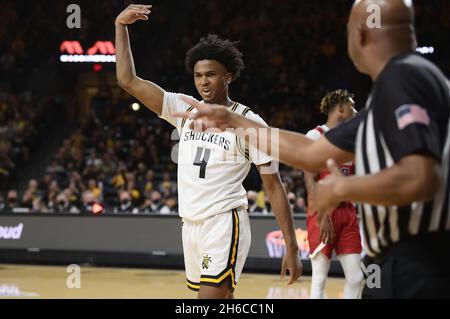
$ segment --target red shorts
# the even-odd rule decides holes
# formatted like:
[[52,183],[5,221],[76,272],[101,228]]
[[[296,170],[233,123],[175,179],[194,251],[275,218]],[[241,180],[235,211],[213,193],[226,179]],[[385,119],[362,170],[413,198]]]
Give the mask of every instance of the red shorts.
[[[335,238],[334,242],[325,246],[320,252],[331,260],[333,249],[336,251],[336,255],[357,253],[360,254],[362,250],[361,240],[356,212],[354,205],[347,203],[349,204],[343,204],[331,213],[331,219],[333,223],[335,232]],[[317,212],[312,215],[307,217],[307,225],[308,239],[310,251],[311,255],[320,244],[320,229],[317,220]]]

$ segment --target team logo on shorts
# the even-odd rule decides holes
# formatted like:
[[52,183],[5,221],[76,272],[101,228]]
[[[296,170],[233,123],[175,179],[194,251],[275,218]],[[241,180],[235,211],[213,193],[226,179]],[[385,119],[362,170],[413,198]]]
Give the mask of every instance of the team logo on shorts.
[[203,255],[202,265],[202,269],[208,269],[209,267],[209,263],[211,262],[211,258],[207,255],[205,255],[204,257]]

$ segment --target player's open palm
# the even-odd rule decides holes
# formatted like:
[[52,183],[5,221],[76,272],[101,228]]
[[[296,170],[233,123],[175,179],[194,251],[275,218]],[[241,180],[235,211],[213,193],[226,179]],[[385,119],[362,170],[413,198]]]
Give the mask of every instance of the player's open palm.
[[148,16],[151,12],[152,5],[141,5],[131,4],[117,16],[115,23],[117,24],[126,25],[132,24],[138,20],[145,20],[145,21],[149,19]]
[[334,226],[331,219],[329,215],[326,215],[322,220],[319,226],[320,228],[320,235],[319,237],[321,242],[323,242],[327,244],[330,244],[334,242],[335,237],[335,233]]

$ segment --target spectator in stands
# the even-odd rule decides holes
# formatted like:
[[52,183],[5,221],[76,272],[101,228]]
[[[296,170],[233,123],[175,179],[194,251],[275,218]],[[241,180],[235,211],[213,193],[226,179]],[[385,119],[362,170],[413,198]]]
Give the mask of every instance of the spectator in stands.
[[53,209],[56,204],[56,198],[57,196],[60,192],[61,191],[57,181],[56,180],[52,180],[49,186],[47,198],[46,205],[50,210],[54,210]]
[[178,213],[177,210],[177,200],[174,196],[170,196],[166,198],[165,203],[160,210],[160,214],[174,214]]
[[102,190],[98,185],[97,181],[94,179],[90,179],[88,182],[88,188],[87,190],[93,195],[95,200],[97,201],[101,201],[102,199]]
[[268,214],[272,214],[272,209],[270,201],[268,196],[266,196],[265,199],[265,211],[262,213]]
[[45,174],[42,178],[40,182],[38,187],[41,194],[42,194],[46,197],[48,194],[49,188],[52,181],[52,176],[49,174]]
[[137,206],[141,203],[142,199],[142,195],[135,181],[136,181],[135,175],[132,173],[127,173],[126,176],[126,186],[125,190],[127,190],[131,196],[131,198],[133,205]]
[[111,182],[114,187],[116,187],[116,189],[121,189],[125,187],[126,177],[126,166],[124,162],[119,162],[117,171],[116,172],[116,173],[113,177]]
[[146,159],[146,149],[143,144],[142,146],[140,143],[135,143],[134,139],[133,142],[130,152],[131,157],[134,164],[138,163]]
[[81,205],[81,192],[78,188],[75,181],[72,180],[69,184],[68,188],[64,190],[64,191],[69,202],[70,207],[74,207],[79,208]]
[[162,181],[159,186],[159,190],[161,193],[168,194],[172,194],[176,192],[176,187],[177,189],[176,183],[174,183],[171,179],[170,173],[168,171],[164,171],[163,173],[163,177]]
[[82,194],[82,202],[81,213],[86,214],[91,214],[93,211],[93,206],[96,202],[94,195],[89,191],[84,191]]
[[71,185],[72,183],[76,186],[73,186],[80,192],[82,192],[86,190],[86,188],[85,184],[84,184],[80,174],[78,172],[74,171],[71,176],[70,181]]
[[257,192],[251,190],[247,192],[248,208],[249,213],[254,213],[257,208],[258,207],[256,202],[257,198]]
[[113,204],[115,204],[117,200],[117,192],[116,188],[112,185],[111,176],[112,178],[112,172],[113,171],[108,168],[104,168],[106,169],[102,170],[98,177],[98,183],[99,187],[102,191],[102,202],[103,202],[109,207],[113,206]]
[[153,213],[152,206],[152,201],[150,197],[145,197],[144,203],[141,205],[139,209],[141,213],[147,214],[149,213]]
[[129,213],[136,214],[140,211],[134,206],[132,202],[130,193],[124,190],[119,192],[119,206],[115,208],[114,212],[117,213]]
[[296,214],[306,214],[306,208],[305,201],[303,197],[298,197],[296,200],[295,205],[293,209],[293,212]]
[[21,205],[19,205],[18,192],[15,190],[9,190],[7,196],[7,203],[5,207],[5,212],[12,212]]
[[75,164],[73,160],[70,160],[66,162],[64,172],[65,170],[66,178],[69,179],[76,170]]
[[51,162],[51,164],[47,167],[46,172],[50,175],[54,177],[64,172],[64,167],[60,165],[60,164],[57,159],[53,159]]
[[299,170],[294,170],[292,174],[293,174],[293,189],[292,191],[298,196],[302,196],[303,198],[306,194],[306,190],[305,185],[303,172],[297,171]]
[[262,189],[258,191],[256,202],[258,207],[262,209],[264,208],[265,204],[266,190],[265,192],[264,186]]
[[151,210],[154,212],[159,212],[162,206],[161,198],[161,194],[157,191],[153,191],[151,194]]
[[150,169],[151,170],[148,170],[146,174],[146,178],[145,183],[142,189],[143,189],[144,193],[147,197],[150,197],[152,192],[155,190],[154,177],[154,171]]
[[15,165],[10,156],[11,152],[11,145],[9,142],[3,141],[0,140],[0,170],[1,186],[3,187],[7,184],[12,173],[15,167]]
[[289,203],[291,210],[293,210],[296,202],[296,195],[294,193],[290,192],[287,195]]
[[287,171],[286,169],[284,176],[282,177],[282,181],[284,186],[287,193],[292,192],[293,192],[294,189],[293,184],[294,186],[292,178],[289,173],[290,171],[291,170]]
[[260,214],[267,215],[271,214],[271,207],[270,202],[267,196],[264,196],[263,201],[263,205],[261,205],[257,203],[257,205],[253,212],[255,214]]
[[33,201],[36,197],[41,196],[42,196],[39,191],[38,188],[38,184],[37,180],[33,179],[29,181],[28,186],[22,197],[22,205],[23,207],[27,207],[31,209],[33,205]]
[[79,212],[78,208],[70,203],[68,198],[66,194],[66,192],[63,192],[59,193],[56,199],[56,204],[53,208],[52,212],[59,213],[79,213]]
[[147,167],[146,166],[143,162],[140,162],[137,167],[136,172],[136,183],[141,192],[144,193],[146,178]]
[[44,199],[40,196],[37,196],[33,198],[32,202],[32,206],[30,210],[31,212],[36,213],[46,213],[50,212],[50,210],[47,206]]

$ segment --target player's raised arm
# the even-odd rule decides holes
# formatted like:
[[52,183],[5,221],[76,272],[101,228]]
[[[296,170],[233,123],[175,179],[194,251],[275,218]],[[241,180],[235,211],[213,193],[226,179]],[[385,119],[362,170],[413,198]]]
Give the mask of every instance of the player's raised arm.
[[203,104],[189,98],[181,97],[185,102],[195,107],[198,111],[187,114],[181,113],[175,113],[174,115],[180,117],[188,117],[195,120],[191,122],[191,128],[195,129],[199,128],[203,130],[208,129],[217,128],[221,130],[231,129],[235,129],[236,134],[242,134],[248,136],[251,144],[272,156],[278,152],[277,156],[281,162],[294,167],[312,172],[316,172],[322,169],[326,168],[326,162],[329,158],[333,158],[339,163],[344,163],[353,160],[354,154],[336,146],[330,142],[327,138],[323,137],[316,141],[311,140],[302,134],[290,131],[267,127],[244,117],[236,113],[231,112],[225,107],[219,105]]
[[117,16],[115,23],[116,37],[116,75],[119,86],[138,99],[152,111],[161,116],[164,94],[164,90],[154,83],[139,78],[136,74],[128,33],[127,26],[139,20],[148,20],[148,16],[151,12],[151,5],[137,5],[131,4]]

